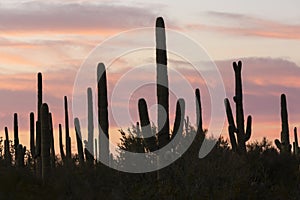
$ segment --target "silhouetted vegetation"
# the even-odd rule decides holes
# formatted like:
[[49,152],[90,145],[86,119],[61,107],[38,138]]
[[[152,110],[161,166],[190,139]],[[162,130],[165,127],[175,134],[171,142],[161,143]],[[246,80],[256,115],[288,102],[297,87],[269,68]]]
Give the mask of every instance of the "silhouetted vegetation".
[[[112,169],[99,162],[98,158],[122,167],[126,160],[126,156],[121,152],[114,158],[109,151],[109,145],[105,138],[109,139],[109,131],[107,85],[106,69],[103,63],[99,63],[97,67],[97,82],[98,136],[95,140],[93,113],[92,88],[87,88],[88,137],[87,141],[82,141],[82,135],[79,118],[75,116],[74,124],[76,135],[77,153],[72,152],[69,124],[68,97],[64,96],[65,132],[65,149],[63,145],[63,126],[59,124],[59,154],[55,155],[54,142],[54,134],[51,109],[43,100],[42,73],[37,74],[37,111],[30,113],[30,128],[28,137],[30,138],[30,151],[20,143],[18,132],[18,114],[14,113],[14,136],[13,141],[9,139],[9,130],[5,127],[5,140],[0,139],[0,199],[151,199],[300,199],[300,179],[299,150],[296,127],[294,131],[293,151],[291,151],[286,96],[281,94],[281,119],[282,123],[281,140],[274,141],[281,153],[265,138],[261,141],[248,142],[251,136],[252,117],[248,115],[246,130],[244,123],[243,98],[241,69],[242,61],[232,63],[235,74],[235,89],[236,119],[235,122],[229,100],[225,99],[226,110],[230,143],[222,137],[218,139],[208,137],[207,130],[203,128],[203,122],[201,98],[199,88],[195,89],[196,119],[196,127],[192,126],[187,115],[185,117],[185,101],[181,98],[177,100],[173,130],[170,130],[169,96],[165,26],[162,18],[158,18],[156,22],[156,38],[157,88],[158,118],[157,127],[150,122],[146,100],[142,97],[138,102],[139,121],[126,130],[120,130],[121,136],[119,148],[130,152],[143,153],[153,153],[147,158],[150,162],[156,157],[156,151],[171,142],[175,137],[179,136],[185,139],[172,146],[172,153],[163,155],[162,159],[169,159],[173,152],[181,157],[168,166],[155,172],[141,173],[136,174],[123,172]],[[198,158],[200,148],[204,141],[216,144],[210,153],[203,159]],[[183,153],[178,150],[187,141],[192,141],[189,149]],[[162,107],[166,112],[167,120],[161,119]]]

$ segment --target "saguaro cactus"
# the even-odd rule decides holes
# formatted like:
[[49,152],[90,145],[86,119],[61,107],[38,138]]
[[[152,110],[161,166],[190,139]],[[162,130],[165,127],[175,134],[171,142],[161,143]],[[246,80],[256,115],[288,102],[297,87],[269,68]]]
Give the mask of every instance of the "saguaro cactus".
[[34,128],[35,128],[34,125],[35,121],[34,123],[34,114],[32,111],[30,114],[30,149],[31,155],[34,159],[35,157],[35,141],[34,136],[35,138],[34,131],[35,131]]
[[79,119],[77,118],[75,118],[74,121],[76,136],[77,146],[78,154],[79,162],[82,166],[84,163],[84,158],[83,149],[81,132]]
[[291,151],[291,146],[289,138],[289,129],[288,118],[287,105],[286,98],[285,94],[282,94],[281,97],[281,125],[282,129],[281,134],[281,142],[277,139],[275,140],[275,144],[282,154],[283,153],[290,153]]
[[169,143],[170,138],[169,133],[170,135],[169,128],[169,93],[168,84],[167,61],[166,40],[165,31],[165,27],[163,18],[159,17],[156,21],[156,59],[157,69],[156,73],[157,81],[156,85],[157,89],[158,117],[158,143],[159,149]]
[[[237,144],[237,151],[241,153],[245,153],[246,151],[246,145],[245,143],[250,139],[252,130],[251,132],[252,118],[250,114],[247,119],[247,125],[246,130],[245,132],[244,121],[243,101],[242,84],[241,75],[242,63],[240,60],[238,63],[234,62],[233,65],[234,70],[235,74],[235,95],[233,99],[236,105],[236,125],[235,125],[232,113],[230,104],[228,99],[226,98],[224,102],[225,104],[227,117],[228,119],[229,129],[229,133],[233,150],[235,149],[234,145]],[[236,133],[237,137],[237,142],[232,140],[235,140],[235,136],[234,136],[233,132]]]
[[98,90],[98,120],[99,126],[98,124],[99,134],[99,147],[100,157],[104,162],[108,163],[110,154],[109,151],[109,144],[110,143],[106,142],[109,138],[109,129],[108,110],[107,89],[107,83],[106,72],[105,67],[103,63],[99,63],[97,69],[97,76],[98,86],[97,84]]
[[92,89],[90,88],[87,89],[87,93],[88,111],[88,143],[87,147],[88,151],[90,151],[93,155],[94,151],[94,144],[93,146],[94,140],[94,127],[93,110],[93,104]]
[[66,157],[67,159],[71,159],[71,139],[69,135],[69,122],[68,109],[68,105],[67,96],[64,97],[64,102],[65,118],[65,132],[66,136],[65,134],[66,140]]
[[298,128],[294,127],[294,138],[293,147],[294,153],[296,156],[299,155],[299,152],[300,148],[299,150],[298,140],[297,133],[297,129]]
[[36,167],[36,174],[39,179],[42,175],[41,150],[41,115],[42,97],[42,74],[38,72],[37,77],[37,112],[36,131],[36,145],[35,149]]
[[19,158],[18,157],[18,147],[19,143],[18,128],[18,117],[17,113],[14,113],[14,143],[15,155],[15,159]]
[[49,177],[49,175],[51,166],[50,155],[51,141],[51,137],[49,123],[49,109],[47,104],[45,103],[43,103],[41,109],[41,128],[42,132],[41,133],[41,149],[42,169],[42,178],[45,182]]
[[63,148],[63,144],[62,139],[63,141],[62,136],[62,126],[63,125],[59,124],[59,145],[62,162],[63,161],[65,160],[65,154]]
[[5,134],[4,149],[4,156],[6,165],[10,166],[11,164],[12,159],[11,157],[10,148],[10,144],[8,132],[8,128],[6,126],[5,128]]

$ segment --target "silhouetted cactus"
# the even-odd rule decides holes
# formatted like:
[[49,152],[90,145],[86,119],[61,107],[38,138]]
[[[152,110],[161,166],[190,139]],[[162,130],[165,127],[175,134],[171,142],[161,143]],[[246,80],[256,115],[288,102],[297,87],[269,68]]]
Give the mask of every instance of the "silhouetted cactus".
[[289,138],[289,129],[288,118],[287,105],[286,98],[285,94],[282,94],[281,97],[281,128],[282,126],[281,135],[281,142],[277,139],[276,138],[275,143],[277,147],[280,151],[282,153],[290,153],[291,151],[291,146]]
[[197,134],[201,134],[204,133],[203,127],[202,116],[202,108],[200,95],[200,91],[198,88],[195,90],[196,104],[196,114],[197,130]]
[[184,122],[185,108],[185,103],[184,99],[181,98],[177,100],[176,107],[174,124],[172,133],[171,138],[172,139],[179,133],[180,135],[183,131]]
[[41,115],[42,97],[42,75],[43,74],[39,73],[37,75],[37,112],[36,131],[36,144],[35,148],[36,168],[36,173],[37,177],[41,178],[42,176],[42,170],[41,151]]
[[[234,147],[236,143],[237,145],[237,151],[241,153],[245,153],[246,151],[246,145],[245,143],[250,139],[251,135],[252,118],[250,114],[247,119],[247,125],[246,130],[245,132],[244,121],[243,101],[242,84],[241,75],[242,63],[241,61],[237,62],[239,63],[233,62],[233,66],[235,74],[235,95],[233,99],[236,105],[236,125],[235,125],[229,100],[226,98],[224,102],[225,104],[227,117],[229,126],[229,130],[230,130],[229,134],[231,139],[231,143],[234,150]],[[235,134],[236,132],[237,140],[233,141],[235,138],[234,134],[231,133],[233,129]]]
[[[147,149],[151,152],[157,150],[156,136],[152,133],[150,122],[148,113],[147,104],[145,100],[145,99],[141,98],[143,99],[139,99],[138,106],[140,122],[143,136],[144,136],[145,144],[146,149]],[[151,136],[152,135],[154,136]]]
[[49,123],[49,109],[47,104],[45,103],[43,103],[41,109],[41,131],[42,129],[41,136],[41,148],[42,168],[42,177],[43,181],[47,181],[47,180],[49,177],[50,172],[51,168],[51,160],[50,155],[51,141],[51,137]]
[[63,125],[59,124],[59,145],[61,157],[62,161],[65,161],[65,154],[63,148],[63,144],[62,139],[63,141],[62,136],[62,126]]
[[66,158],[70,160],[71,158],[71,139],[69,135],[69,124],[68,107],[68,103],[67,98],[65,95],[64,100],[65,120],[65,132],[66,136],[65,134],[66,140]]
[[98,147],[98,142],[96,138],[94,139],[95,143],[95,147],[94,145],[95,149],[94,147],[95,152],[94,150],[95,154],[95,160],[97,164],[98,156],[98,152],[97,154],[98,149],[97,145]]
[[90,151],[93,155],[94,151],[94,144],[93,146],[94,140],[94,127],[93,110],[93,104],[92,89],[90,88],[87,89],[87,93],[88,111],[88,143],[87,147],[88,151]]
[[300,151],[298,143],[297,129],[298,128],[294,127],[294,138],[293,147],[294,153],[297,157],[299,154],[299,149]]
[[108,163],[109,159],[109,144],[110,143],[106,142],[105,138],[102,138],[102,135],[109,139],[109,129],[108,110],[107,89],[107,80],[105,67],[103,63],[99,63],[97,69],[97,77],[98,85],[97,83],[98,95],[98,115],[99,143],[99,147],[100,157],[104,162]]
[[18,117],[17,113],[14,113],[14,143],[15,155],[15,159],[19,158],[18,157],[18,150],[17,152],[19,143],[18,128]]
[[34,118],[34,114],[32,111],[30,114],[30,149],[31,155],[34,159],[35,157],[35,139],[34,130],[35,132],[34,128],[35,130],[34,123],[35,125]]
[[75,130],[76,134],[77,147],[78,153],[79,162],[82,166],[84,163],[84,158],[83,149],[81,132],[79,119],[77,118],[75,118],[74,121]]
[[5,162],[7,166],[10,166],[11,164],[12,159],[10,151],[10,144],[8,132],[8,128],[6,126],[5,128],[5,134],[4,149],[4,156]]
[[54,140],[53,125],[52,119],[52,115],[53,114],[49,113],[49,123],[50,139],[50,149],[51,163],[51,167],[54,168],[55,166],[55,153]]
[[166,39],[165,32],[165,28],[164,21],[162,17],[158,17],[156,21],[156,59],[157,69],[156,73],[157,81],[156,85],[157,89],[158,116],[157,121],[158,119],[158,147],[160,148],[164,146],[168,143],[170,139],[169,116],[169,96],[168,81],[167,62]]

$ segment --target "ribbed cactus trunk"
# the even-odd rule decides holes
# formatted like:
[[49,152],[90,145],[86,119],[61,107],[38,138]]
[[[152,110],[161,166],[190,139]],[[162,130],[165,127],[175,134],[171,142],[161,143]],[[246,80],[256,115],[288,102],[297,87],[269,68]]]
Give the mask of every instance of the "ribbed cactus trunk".
[[106,70],[103,63],[99,63],[97,68],[98,94],[98,115],[99,143],[99,151],[100,159],[105,163],[109,163],[109,154],[110,156],[109,149],[109,141],[108,143],[109,137],[109,130],[108,109],[107,89],[107,85]]
[[55,168],[55,155],[54,140],[53,126],[52,115],[53,114],[49,113],[49,122],[50,138],[50,149],[51,163],[51,167],[54,168]]
[[151,152],[157,150],[158,146],[157,147],[157,142],[156,137],[152,132],[149,118],[147,106],[145,99],[141,98],[143,99],[139,99],[138,105],[139,115],[142,132],[143,137],[144,137],[146,149],[147,149]]
[[49,123],[49,109],[47,104],[45,103],[43,103],[41,109],[41,131],[42,129],[41,136],[41,148],[42,168],[42,177],[43,181],[47,181],[49,177],[51,168],[50,147],[51,149],[51,137]]
[[65,155],[63,147],[62,131],[62,126],[63,125],[59,124],[59,145],[61,157],[62,161],[65,161]]
[[37,99],[37,113],[36,132],[36,146],[35,150],[36,164],[36,173],[37,177],[41,178],[42,176],[42,169],[41,150],[41,115],[42,97],[42,74],[40,73],[38,73],[37,78],[37,94],[38,92]]
[[18,117],[17,113],[14,113],[14,142],[15,156],[15,160],[19,159],[18,158],[18,147],[19,143],[18,128]]
[[26,148],[24,145],[24,147],[20,144],[18,144],[17,149],[17,154],[18,156],[16,162],[16,166],[17,168],[21,168],[25,166],[24,157],[26,152]]
[[88,111],[88,143],[87,147],[88,151],[93,154],[94,152],[94,144],[93,146],[94,140],[94,126],[93,109],[93,102],[92,89],[90,88],[87,89],[87,93]]
[[167,144],[170,140],[169,133],[169,96],[168,82],[167,61],[166,40],[165,31],[165,27],[164,22],[162,17],[158,17],[156,21],[156,61],[157,67],[156,71],[157,85],[157,93],[158,113],[157,111],[158,117],[158,147],[161,148]]
[[281,142],[277,139],[276,138],[275,143],[277,147],[280,151],[282,153],[290,153],[291,151],[291,146],[289,138],[289,129],[288,118],[287,105],[286,98],[285,94],[282,94],[281,97],[281,129],[282,127],[281,136]]
[[65,120],[65,129],[66,145],[66,158],[69,160],[71,160],[71,139],[69,135],[69,124],[68,107],[68,101],[66,96],[65,95],[64,100]]
[[9,136],[8,132],[8,128],[6,126],[5,128],[5,134],[4,149],[4,153],[5,163],[7,166],[11,166],[12,156],[11,158],[10,147]]
[[82,138],[80,126],[80,123],[78,118],[75,118],[74,121],[76,136],[77,145],[78,155],[80,165],[84,165],[84,156],[83,151]]

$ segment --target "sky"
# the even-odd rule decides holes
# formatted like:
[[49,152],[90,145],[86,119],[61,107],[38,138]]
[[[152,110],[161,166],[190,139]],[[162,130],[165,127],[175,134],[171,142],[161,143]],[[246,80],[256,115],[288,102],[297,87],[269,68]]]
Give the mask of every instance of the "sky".
[[[59,122],[64,124],[63,97],[68,95],[70,108],[70,119],[74,118],[71,107],[74,88],[74,83],[82,65],[94,49],[103,42],[114,36],[132,29],[150,27],[154,26],[156,17],[163,16],[168,29],[180,32],[200,45],[216,65],[223,79],[226,95],[231,101],[233,108],[234,82],[234,75],[232,67],[232,61],[243,60],[244,109],[245,115],[251,114],[253,118],[253,127],[252,140],[261,140],[264,136],[272,141],[280,136],[280,94],[285,93],[287,97],[290,127],[290,136],[294,126],[300,126],[300,108],[298,104],[300,93],[300,54],[300,14],[298,10],[300,2],[296,0],[292,0],[285,3],[279,0],[251,1],[228,0],[228,1],[205,0],[181,1],[177,0],[159,1],[107,1],[76,0],[58,1],[54,0],[44,1],[40,0],[30,1],[2,0],[0,6],[0,122],[0,135],[4,135],[4,126],[8,126],[12,138],[13,113],[17,112],[19,116],[20,142],[28,146],[29,142],[29,113],[36,110],[36,80],[37,72],[43,72],[44,88],[44,101],[48,103],[53,116],[55,131],[56,136]],[[197,79],[191,68],[184,65],[180,65],[176,56],[169,55],[170,59],[168,66],[176,68],[176,63],[182,67],[180,72],[189,80],[193,88],[200,87],[203,100],[204,126],[209,127],[210,107],[209,94],[203,81]],[[120,71],[108,73],[109,89],[113,86],[124,71],[141,62],[153,62],[151,51],[131,54],[118,58],[114,64]],[[143,94],[147,97],[150,105],[156,104],[154,97],[141,90],[131,97],[133,105],[129,108],[136,111],[131,113],[133,121],[137,120],[137,97]],[[130,41],[120,41],[112,48],[129,48],[133,45],[145,45],[134,35]],[[171,98],[170,111],[174,112],[176,98]],[[76,148],[74,130],[71,134],[74,152]],[[140,74],[140,79],[144,80],[152,78],[147,74]],[[155,107],[151,107],[151,117],[155,122]],[[153,38],[145,37],[151,44],[155,39],[153,33]],[[170,83],[180,86],[174,77]],[[104,54],[99,57],[99,62],[106,59]],[[167,46],[172,43],[167,34]],[[120,128],[113,122],[115,129]],[[227,135],[226,131],[222,131],[223,136]],[[192,113],[193,109],[186,112]],[[94,63],[95,69],[98,63]],[[152,76],[156,78],[153,71]]]

